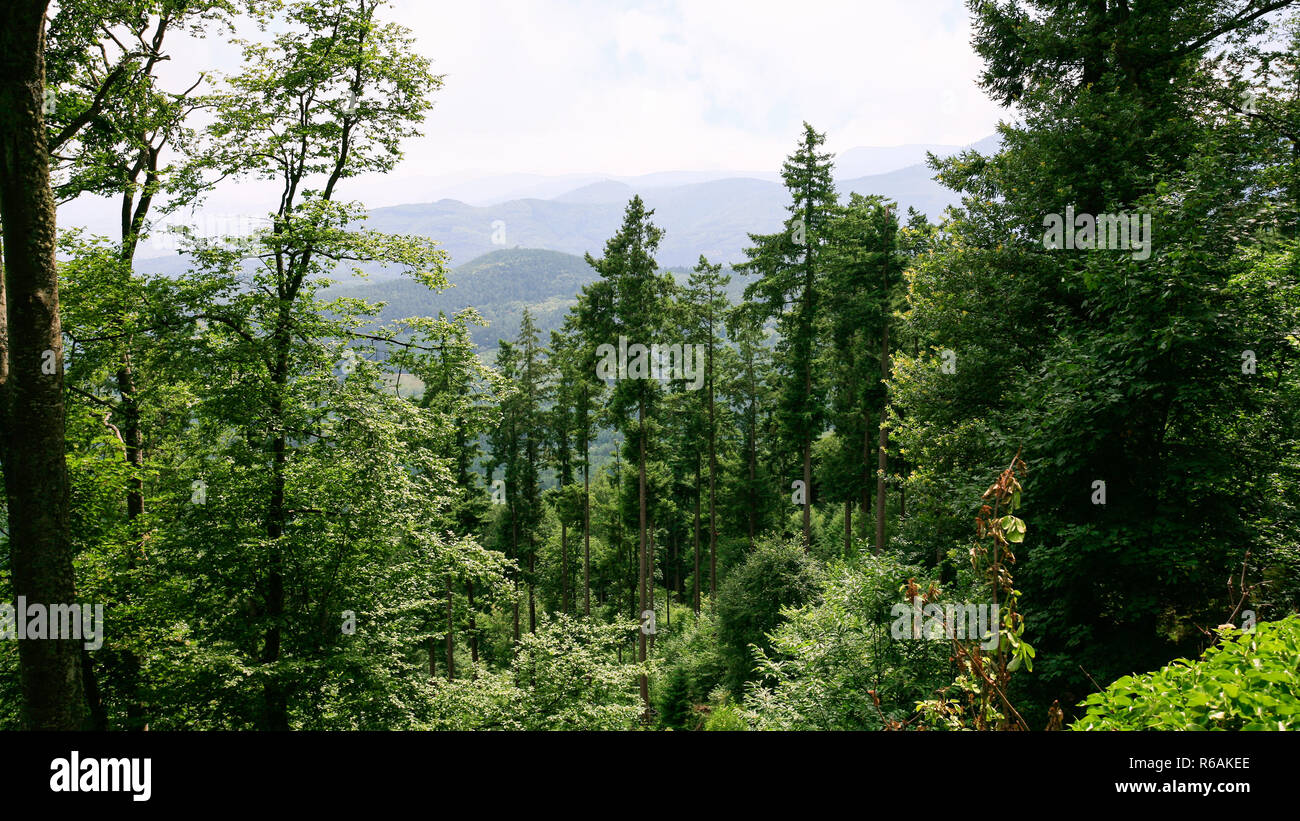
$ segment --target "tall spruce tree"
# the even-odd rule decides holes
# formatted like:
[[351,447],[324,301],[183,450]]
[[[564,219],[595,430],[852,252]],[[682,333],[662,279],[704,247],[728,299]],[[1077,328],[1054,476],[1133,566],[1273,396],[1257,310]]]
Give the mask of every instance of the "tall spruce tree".
[[[650,221],[654,213],[635,195],[625,209],[623,224],[606,245],[600,260],[587,254],[587,261],[602,277],[607,290],[609,314],[604,324],[612,334],[606,343],[622,357],[623,344],[641,346],[641,356],[631,355],[619,365],[608,408],[617,428],[624,433],[627,456],[637,465],[638,577],[638,610],[644,615],[650,602],[650,586],[648,466],[652,451],[653,415],[661,387],[652,376],[652,346],[661,344],[663,315],[673,286],[671,275],[661,272],[654,258],[664,232]],[[642,701],[648,715],[650,707],[648,680],[643,673],[640,682]],[[646,662],[647,631],[639,630],[639,661]]]
[[783,164],[782,179],[791,198],[784,232],[768,235],[749,235],[753,246],[745,250],[749,260],[736,267],[761,277],[745,289],[746,300],[757,300],[766,306],[768,316],[776,318],[779,335],[777,362],[784,378],[780,397],[780,419],[785,445],[799,455],[804,493],[803,516],[803,540],[805,549],[811,549],[811,516],[813,497],[812,445],[823,429],[825,412],[825,381],[817,362],[824,343],[822,308],[826,292],[826,269],[824,257],[829,228],[837,210],[837,195],[832,176],[832,155],[820,150],[826,138],[806,123],[798,146]]

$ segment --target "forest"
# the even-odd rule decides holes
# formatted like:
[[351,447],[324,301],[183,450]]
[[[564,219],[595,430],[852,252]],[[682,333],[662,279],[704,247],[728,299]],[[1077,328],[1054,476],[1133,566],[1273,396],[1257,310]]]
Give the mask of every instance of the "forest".
[[[0,456],[6,488],[0,526],[0,728],[11,730],[884,730],[1300,730],[1300,5],[1293,0],[968,0],[981,89],[1006,110],[997,151],[930,158],[931,171],[961,202],[936,220],[881,196],[839,195],[826,133],[804,122],[780,170],[789,206],[779,231],[751,234],[743,259],[706,259],[676,275],[656,260],[665,233],[639,194],[625,204],[620,227],[584,257],[590,272],[548,332],[529,307],[506,339],[474,307],[416,315],[341,287],[381,267],[425,305],[456,283],[440,237],[373,231],[348,183],[397,168],[407,143],[434,118],[447,77],[380,0],[15,0],[0,9],[0,218]],[[255,228],[213,236],[177,219],[228,179],[263,182]],[[165,83],[162,69],[187,36],[228,40],[243,49],[242,70]],[[104,198],[121,230],[108,237],[57,226],[56,207],[85,195]],[[178,246],[170,268],[155,273],[139,251],[164,230]]]

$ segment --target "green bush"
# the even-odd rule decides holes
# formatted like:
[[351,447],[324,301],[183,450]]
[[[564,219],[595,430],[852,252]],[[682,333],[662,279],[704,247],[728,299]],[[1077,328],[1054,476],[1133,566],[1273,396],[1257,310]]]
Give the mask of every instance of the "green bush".
[[771,644],[768,634],[780,625],[782,608],[800,606],[814,597],[817,591],[819,574],[816,564],[796,541],[767,540],[759,543],[742,564],[730,572],[719,589],[716,614],[721,654],[726,666],[726,684],[733,694],[741,694],[744,684],[754,677],[757,658],[751,645],[770,653]]
[[710,693],[723,681],[725,669],[717,639],[716,621],[706,607],[698,617],[688,611],[680,619],[674,618],[672,628],[656,647],[656,656],[664,671],[662,675],[652,680],[652,693],[661,726],[678,729],[697,729],[702,717],[696,706],[707,704]]
[[948,641],[899,641],[891,638],[891,607],[900,601],[899,588],[910,578],[925,579],[925,570],[904,564],[891,554],[865,556],[853,563],[836,562],[827,569],[818,600],[785,612],[786,620],[769,636],[773,651],[758,654],[761,679],[750,684],[744,706],[754,714],[757,730],[880,730],[886,721],[906,721],[917,703],[951,680]]
[[729,692],[721,688],[712,693],[710,699],[710,709],[704,724],[704,731],[720,731],[724,732],[739,731],[748,731],[750,727],[744,710],[732,701]]
[[1258,624],[1254,633],[1243,633],[1233,628],[1220,628],[1221,642],[1207,650],[1199,661],[1180,659],[1151,674],[1121,677],[1101,693],[1092,694],[1079,705],[1087,708],[1086,714],[1070,726],[1075,730],[1279,730],[1300,729],[1300,614],[1275,622]]

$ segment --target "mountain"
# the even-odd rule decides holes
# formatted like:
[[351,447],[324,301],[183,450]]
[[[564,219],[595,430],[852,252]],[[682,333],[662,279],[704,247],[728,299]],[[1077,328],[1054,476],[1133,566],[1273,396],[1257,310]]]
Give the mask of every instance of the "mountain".
[[552,201],[574,203],[598,203],[627,202],[635,193],[635,189],[625,183],[613,180],[602,180],[571,191],[554,198]]
[[849,192],[865,195],[879,194],[896,201],[904,213],[909,206],[925,214],[933,221],[941,219],[947,207],[959,204],[959,196],[933,179],[933,171],[924,165],[916,165],[886,173],[835,181],[842,198],[846,198]]
[[889,147],[866,147],[850,149],[837,155],[834,159],[837,176],[844,178],[854,178],[882,174],[918,165],[924,165],[927,153],[933,153],[939,156],[948,156],[961,151],[963,147],[956,145],[922,144],[909,144]]
[[[478,207],[454,200],[378,208],[368,212],[367,228],[383,232],[424,236],[436,240],[449,252],[453,266],[463,265],[493,252],[511,249],[544,249],[580,258],[586,253],[601,256],[606,241],[620,226],[625,205],[636,190],[625,184],[607,180],[578,188],[555,200],[525,199]],[[702,253],[714,262],[732,264],[743,261],[750,234],[778,231],[787,216],[788,195],[781,184],[754,178],[732,178],[685,185],[646,189],[640,193],[655,213],[653,219],[665,232],[657,258],[663,267],[694,266]],[[938,219],[948,205],[957,204],[957,196],[934,181],[928,168],[918,165],[896,171],[836,182],[843,197],[850,191],[886,196]],[[185,257],[174,255],[138,261],[137,268],[143,272],[173,275],[185,269]],[[374,266],[363,266],[375,281],[394,280],[399,272]]]
[[[779,229],[787,215],[788,194],[779,183],[749,178],[733,178],[686,185],[649,189],[639,192],[617,181],[603,181],[582,187],[554,200],[523,199],[487,206],[473,206],[453,200],[376,209],[369,213],[368,227],[385,232],[418,234],[438,240],[457,264],[504,247],[543,248],[576,255],[601,253],[605,242],[619,227],[624,207],[633,193],[640,193],[665,234],[658,258],[663,266],[693,266],[702,253],[715,262],[734,263],[743,261],[750,233],[768,233]],[[898,201],[904,209],[910,205],[938,220],[947,206],[958,202],[954,194],[931,179],[932,171],[918,165],[884,174],[837,182],[842,193],[879,194]]]
[[[549,332],[561,326],[565,315],[574,304],[582,287],[598,278],[597,273],[579,256],[549,250],[518,248],[493,251],[455,268],[447,275],[452,287],[436,293],[406,278],[334,285],[323,295],[327,298],[352,297],[385,304],[380,317],[385,322],[415,316],[436,316],[440,311],[450,316],[467,307],[474,307],[489,323],[488,327],[472,327],[471,336],[482,352],[495,350],[498,339],[511,339],[517,334],[523,309],[531,309],[545,344],[549,342]],[[751,277],[727,271],[733,277],[726,293],[733,303],[741,301],[743,289]],[[666,268],[681,285],[688,280],[690,267]]]
[[481,350],[495,349],[498,338],[512,338],[517,334],[523,309],[530,308],[547,343],[549,330],[559,327],[582,287],[598,277],[582,257],[551,250],[521,249],[498,249],[454,268],[447,277],[453,286],[441,292],[433,292],[419,283],[403,278],[356,284],[342,284],[329,288],[326,298],[351,297],[386,303],[380,318],[386,322],[413,316],[437,316],[440,311],[450,316],[467,307],[475,307],[489,323],[488,327],[472,327],[472,338]]
[[[750,233],[769,233],[779,229],[787,215],[787,194],[780,183],[763,177],[731,177],[673,184],[667,182],[690,178],[698,172],[668,172],[637,178],[596,178],[557,193],[553,199],[524,198],[477,206],[453,199],[378,208],[369,211],[367,227],[384,232],[419,235],[436,239],[450,254],[452,265],[462,265],[496,251],[510,249],[543,249],[581,257],[584,253],[601,254],[606,240],[619,228],[625,204],[638,193],[655,212],[654,221],[666,231],[657,260],[665,267],[694,266],[702,253],[714,262],[733,264],[743,261]],[[912,206],[937,222],[947,207],[959,204],[958,196],[935,181],[928,166],[919,163],[881,173],[858,176],[838,175],[836,184],[842,197],[851,192],[880,195],[898,202],[904,210]],[[951,153],[952,146],[904,146],[846,151],[848,169],[876,167],[923,154],[928,149],[937,154]],[[185,269],[183,257],[143,259],[140,269],[168,275]],[[996,152],[1000,139],[995,135],[967,147],[986,154]],[[366,270],[377,281],[394,279],[398,273],[371,266]]]

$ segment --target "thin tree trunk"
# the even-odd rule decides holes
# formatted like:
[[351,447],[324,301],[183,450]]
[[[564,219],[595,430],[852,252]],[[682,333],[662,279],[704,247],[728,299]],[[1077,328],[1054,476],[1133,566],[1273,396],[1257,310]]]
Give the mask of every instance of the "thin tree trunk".
[[[134,574],[138,560],[143,558],[144,468],[144,442],[135,372],[131,355],[134,337],[126,336],[119,360],[117,377],[122,421],[120,426],[126,461],[133,471],[127,481],[126,494],[128,530],[127,557],[128,580],[124,583],[123,600],[129,604],[134,598]],[[134,191],[123,193],[121,203],[121,242],[120,257],[123,263],[123,275],[129,284],[132,277],[133,261],[145,220],[152,203],[152,190],[157,181],[158,150],[150,147],[131,170],[131,181],[135,183],[140,172],[147,174],[138,202],[134,202]],[[141,664],[138,655],[127,646],[120,650],[122,673],[121,688],[126,705],[125,729],[136,732],[148,727],[140,692]]]
[[[519,576],[520,570],[517,566],[514,572],[514,581],[515,593],[512,604],[513,637],[516,644],[520,641],[519,601]],[[512,505],[511,513],[512,531],[512,550],[517,565],[519,556],[517,519]]]
[[716,425],[715,388],[713,372],[714,336],[711,318],[707,365],[709,384],[709,510],[709,541],[711,574],[716,576],[717,533],[716,516],[716,478],[717,470],[716,447]]
[[[478,642],[474,596],[474,585],[472,579],[467,579],[466,584],[468,615],[468,634],[472,661],[477,667],[478,659]],[[476,669],[474,675],[476,676]]]
[[[888,403],[887,396],[881,406],[879,430],[876,498],[876,553],[882,552],[885,546],[886,520],[886,485],[888,446],[887,411]],[[886,324],[882,337],[881,360],[881,371],[882,385],[888,377],[889,363],[889,340],[888,325]]]
[[96,732],[108,732],[108,718],[89,651],[83,648],[81,652],[81,669],[89,713],[90,729]]
[[562,613],[569,614],[569,568],[567,544],[567,522],[561,521],[562,571]]
[[584,435],[584,463],[583,467],[584,483],[584,615],[590,617],[590,492],[589,469],[589,445]]
[[852,528],[851,524],[852,518],[852,501],[846,499],[844,505],[844,525],[845,547],[845,558],[851,558],[852,554]]
[[701,554],[700,527],[701,504],[700,499],[700,465],[697,457],[696,474],[696,487],[694,517],[694,570],[695,574],[693,608],[695,615],[699,614],[701,606]]
[[447,598],[446,611],[447,630],[445,644],[447,675],[448,681],[452,681],[454,677],[454,607],[452,577],[449,572],[446,576],[446,586],[445,590]]
[[[268,667],[281,659],[282,625],[285,602],[281,540],[285,523],[285,472],[287,461],[287,439],[282,433],[277,433],[272,439],[272,460],[271,495],[268,507],[266,528],[269,550],[266,597],[268,625],[265,635],[261,662]],[[284,314],[288,309],[282,309],[280,329],[276,332],[276,367],[273,373],[273,396],[271,402],[271,424],[276,431],[282,430],[283,412],[283,394],[288,382],[288,321]],[[264,729],[288,731],[287,698],[284,686],[278,674],[270,673],[264,686]]]
[[[654,520],[652,516],[648,521],[647,538],[647,555],[649,598],[649,608],[652,612],[656,612],[656,556]],[[656,634],[652,633],[648,637],[649,648],[653,648]]]
[[[644,613],[648,599],[647,588],[648,565],[647,558],[647,519],[646,474],[645,409],[645,401],[643,397],[638,404],[638,434],[639,528],[640,576],[639,594],[640,610]],[[643,671],[639,678],[644,718],[648,721],[650,708],[648,678]],[[638,630],[639,661],[644,664],[647,657],[647,636],[644,630]]]
[[669,547],[668,567],[672,568],[673,576],[671,588],[669,585],[668,568],[664,570],[666,593],[665,599],[666,607],[666,624],[671,633],[671,622],[672,604],[675,596],[680,596],[680,564],[678,535],[674,526]]
[[528,577],[528,604],[530,633],[536,633],[535,579],[535,545],[532,532],[529,536]]
[[803,541],[805,552],[811,552],[811,512],[812,490],[811,459],[811,439],[804,443],[803,459],[804,504],[803,509]]
[[869,465],[871,464],[872,430],[871,416],[869,412],[864,412],[864,423],[862,449],[862,484],[860,492],[860,504],[861,518],[859,535],[865,539],[870,525],[871,497],[870,483],[868,479]]
[[757,453],[756,412],[751,405],[749,424],[749,456],[748,463],[749,493],[748,530],[747,534],[749,551],[754,551],[757,522],[757,499],[755,495]]

